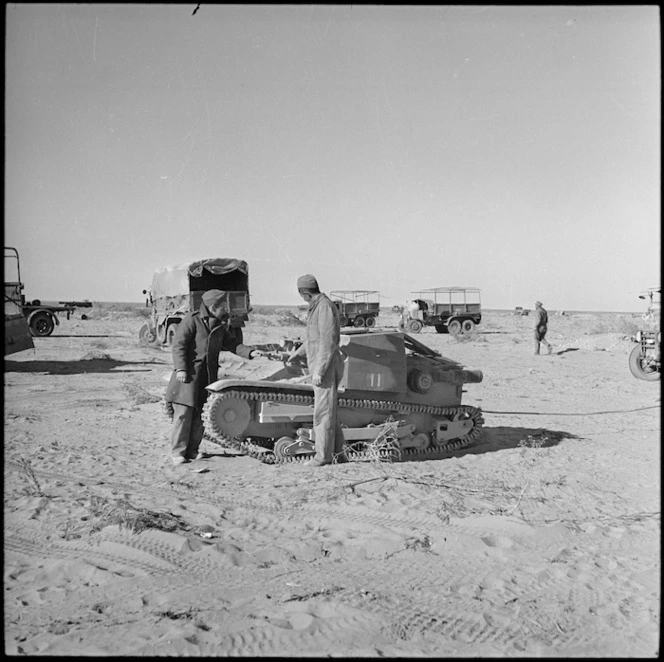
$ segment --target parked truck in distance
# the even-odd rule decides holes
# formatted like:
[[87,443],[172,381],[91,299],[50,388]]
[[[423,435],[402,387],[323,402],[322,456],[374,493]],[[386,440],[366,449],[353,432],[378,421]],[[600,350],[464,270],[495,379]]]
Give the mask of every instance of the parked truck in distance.
[[456,335],[460,333],[471,333],[482,320],[480,289],[473,287],[465,287],[451,286],[425,289],[411,293],[415,295],[404,307],[398,324],[399,330],[418,334],[424,326],[433,326],[438,333],[450,333]]
[[380,303],[380,296],[379,291],[363,290],[334,290],[330,292],[330,297],[333,302],[339,309],[342,327],[349,326],[353,326],[357,328],[372,328],[376,326],[376,321],[379,315]]
[[5,286],[4,308],[5,312],[5,324],[4,328],[5,342],[5,356],[28,349],[35,348],[31,332],[23,310],[24,297],[23,293],[24,285],[21,280],[18,250],[12,247],[5,247],[4,252]]
[[[87,300],[83,301],[59,302],[59,305],[43,303],[40,299],[26,300],[23,290],[24,286],[20,279],[18,263],[19,259],[17,249],[10,247],[5,247],[5,266],[7,266],[7,259],[16,260],[16,270],[18,281],[6,282],[6,306],[8,297],[7,290],[8,285],[12,293],[9,297],[10,301],[20,302],[20,307],[32,336],[39,337],[51,336],[56,326],[60,324],[58,313],[65,313],[68,320],[77,307],[91,307],[93,304]],[[20,285],[20,289],[16,289],[16,285]]]
[[180,322],[187,312],[198,310],[202,302],[203,293],[212,289],[219,289],[229,293],[227,306],[230,317],[230,325],[241,343],[242,339],[242,329],[250,311],[248,265],[244,260],[229,258],[209,258],[174,266],[158,268],[154,273],[151,288],[142,292],[147,295],[146,306],[150,307],[150,319],[139,329],[139,341],[148,344],[156,344],[163,347],[170,347]]

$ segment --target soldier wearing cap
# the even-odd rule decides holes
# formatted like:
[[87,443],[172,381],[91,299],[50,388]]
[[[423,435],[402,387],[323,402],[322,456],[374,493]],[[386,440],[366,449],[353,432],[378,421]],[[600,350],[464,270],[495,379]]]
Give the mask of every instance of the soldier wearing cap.
[[338,309],[326,295],[321,293],[316,278],[309,273],[298,278],[297,285],[299,294],[308,304],[306,341],[292,357],[305,351],[314,391],[314,418],[313,422],[316,452],[313,458],[305,463],[305,466],[316,467],[347,460],[343,452],[344,438],[342,430],[337,420],[337,390],[343,374],[343,359],[339,348],[340,332],[340,318]]
[[552,354],[552,346],[545,338],[548,327],[548,316],[547,312],[544,308],[542,302],[536,300],[535,305],[535,325],[534,329],[535,347],[534,355],[540,355],[540,344],[544,344],[547,348],[547,353]]
[[208,290],[202,296],[202,302],[199,309],[186,314],[178,326],[172,345],[173,371],[165,396],[166,401],[172,403],[174,412],[171,451],[173,464],[182,464],[199,457],[198,449],[203,437],[202,409],[207,397],[206,386],[217,380],[220,351],[229,351],[248,359],[264,355],[261,351],[242,344],[229,329],[228,293],[220,290]]

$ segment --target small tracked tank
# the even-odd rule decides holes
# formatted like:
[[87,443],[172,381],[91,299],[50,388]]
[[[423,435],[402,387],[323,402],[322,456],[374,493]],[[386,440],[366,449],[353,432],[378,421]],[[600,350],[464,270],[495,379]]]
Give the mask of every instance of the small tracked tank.
[[[479,370],[469,370],[403,333],[348,330],[341,333],[340,347],[344,358],[344,372],[338,395],[338,419],[344,432],[346,457],[353,462],[371,459],[391,461],[420,457],[431,458],[469,445],[478,437],[483,421],[480,409],[461,404],[464,383],[480,383],[484,377]],[[224,378],[208,386],[209,395],[202,414],[206,438],[217,444],[240,451],[266,463],[298,461],[314,454],[313,405],[313,389],[304,365],[292,366],[285,362],[282,367],[268,377],[256,380]],[[280,346],[269,346],[271,358],[285,359],[294,347],[292,340]]]

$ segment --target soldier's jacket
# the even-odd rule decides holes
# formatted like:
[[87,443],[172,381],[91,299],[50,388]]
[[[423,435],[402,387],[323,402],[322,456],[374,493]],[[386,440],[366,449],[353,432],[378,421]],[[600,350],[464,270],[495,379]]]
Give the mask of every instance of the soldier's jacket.
[[311,375],[320,375],[322,379],[322,386],[330,386],[343,371],[343,359],[339,348],[340,332],[340,318],[338,309],[325,294],[319,293],[309,303],[307,315],[307,331],[306,346],[307,362]]
[[538,329],[543,327],[546,328],[548,324],[548,316],[547,312],[544,308],[540,307],[535,309],[535,328]]
[[[237,335],[209,314],[206,306],[202,303],[200,309],[185,315],[179,325],[172,346],[172,353],[174,370],[167,388],[165,397],[166,401],[185,405],[201,409],[207,397],[206,386],[217,380],[220,351],[230,351],[244,358],[249,358],[252,348],[239,342]],[[179,369],[187,372],[187,383],[181,383],[176,378],[176,373]]]

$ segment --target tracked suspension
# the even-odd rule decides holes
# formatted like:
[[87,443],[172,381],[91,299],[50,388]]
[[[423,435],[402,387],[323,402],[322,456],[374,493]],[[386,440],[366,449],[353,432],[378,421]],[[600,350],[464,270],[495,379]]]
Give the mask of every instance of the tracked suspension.
[[[463,415],[472,420],[473,426],[470,432],[462,437],[424,449],[410,448],[400,448],[397,443],[370,446],[361,450],[356,447],[362,444],[347,443],[345,453],[349,461],[357,462],[376,460],[387,462],[394,462],[412,459],[434,459],[451,451],[458,450],[468,446],[479,436],[484,421],[480,409],[466,405],[452,406],[436,406],[370,399],[356,399],[339,397],[338,406],[342,407],[375,411],[395,412],[400,414],[423,413],[435,416],[452,416]],[[230,398],[253,402],[262,401],[302,405],[313,405],[313,394],[292,393],[281,391],[246,389],[236,387],[223,392],[210,394],[202,412],[206,439],[216,444],[242,453],[267,464],[278,464],[292,462],[301,462],[308,459],[311,455],[298,455],[291,457],[279,457],[271,450],[275,440],[264,438],[245,439],[228,435],[217,424],[214,410]],[[165,411],[172,418],[172,406],[165,402]]]

